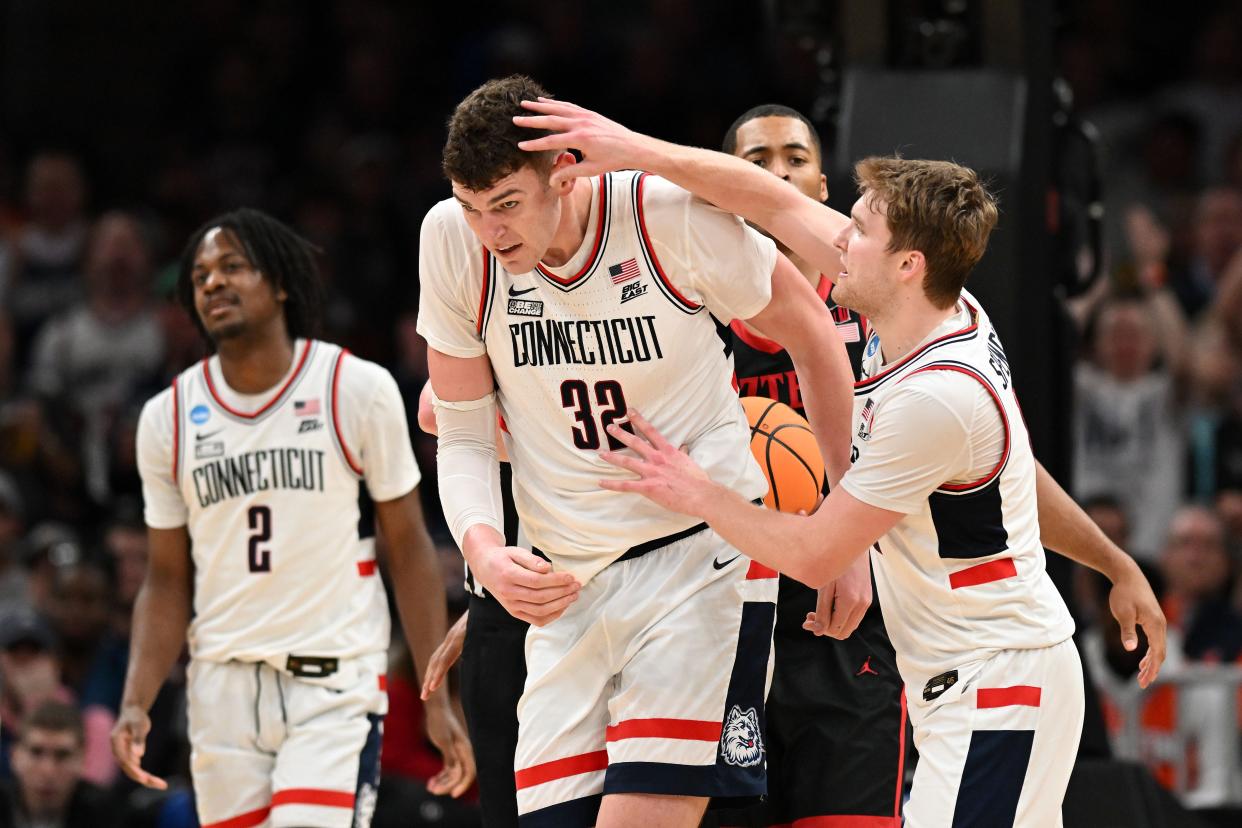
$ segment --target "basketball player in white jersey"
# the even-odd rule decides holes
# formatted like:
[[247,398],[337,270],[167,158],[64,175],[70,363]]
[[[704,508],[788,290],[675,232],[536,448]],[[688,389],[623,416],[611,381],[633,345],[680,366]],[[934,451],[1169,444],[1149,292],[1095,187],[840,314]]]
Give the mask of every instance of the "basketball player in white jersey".
[[[375,804],[386,690],[389,611],[377,565],[372,521],[378,517],[407,640],[421,672],[445,628],[445,602],[439,567],[424,526],[403,403],[389,373],[313,336],[320,310],[321,290],[309,244],[283,224],[256,210],[243,209],[212,219],[189,240],[182,261],[178,295],[216,352],[184,372],[144,407],[136,440],[152,552],[147,576],[136,603],[131,657],[112,749],[126,774],[147,786],[165,787],[139,767],[150,722],[146,714],[188,636],[191,659],[187,684],[192,773],[200,823],[211,826],[368,826]],[[428,787],[458,796],[472,783],[474,760],[444,691],[427,702],[428,733],[445,757],[445,770]]]
[[963,287],[997,218],[995,203],[972,171],[951,163],[873,157],[855,167],[862,194],[847,220],[734,157],[656,142],[570,104],[542,100],[528,107],[543,114],[517,122],[562,133],[522,143],[533,152],[578,147],[588,171],[633,165],[662,172],[725,209],[736,209],[825,271],[839,260],[834,299],[866,316],[872,327],[855,396],[853,466],[813,516],[803,517],[754,509],[713,481],[636,410],[629,417],[639,435],[608,429],[629,451],[603,451],[604,458],[636,474],[639,479],[600,481],[609,490],[643,494],[660,504],[700,518],[746,554],[810,585],[825,583],[870,547],[882,608],[903,677],[920,757],[905,817],[908,826],[1060,826],[1060,807],[1076,754],[1083,712],[1081,664],[1070,638],[1074,622],[1045,572],[1042,543],[1104,573],[1114,584],[1110,600],[1128,650],[1137,647],[1136,623],[1142,625],[1151,643],[1138,676],[1144,686],[1154,678],[1164,655],[1164,620],[1149,586],[1133,560],[1107,541],[1034,461],[1002,346],[985,313]]
[[[644,407],[722,486],[745,502],[761,497],[767,485],[747,449],[749,434],[716,320],[744,319],[786,347],[799,369],[806,410],[827,440],[823,450],[835,478],[848,464],[849,365],[824,303],[769,239],[661,179],[631,172],[548,185],[549,175],[576,162],[570,153],[524,154],[515,146],[523,133],[512,122],[522,98],[541,93],[531,80],[517,76],[485,84],[460,103],[450,121],[443,162],[454,195],[428,212],[421,235],[419,331],[426,337],[439,438],[440,491],[447,521],[477,580],[513,614],[533,622],[526,641],[528,676],[520,704],[515,776],[521,825],[690,826],[698,824],[708,797],[760,795],[764,789],[763,704],[774,612],[775,573],[746,559],[700,522],[631,494],[601,490],[599,477],[626,477],[599,458],[599,449],[622,444],[605,431],[633,405]],[[532,551],[505,546],[500,521],[495,440],[498,410],[504,421],[517,512]]]

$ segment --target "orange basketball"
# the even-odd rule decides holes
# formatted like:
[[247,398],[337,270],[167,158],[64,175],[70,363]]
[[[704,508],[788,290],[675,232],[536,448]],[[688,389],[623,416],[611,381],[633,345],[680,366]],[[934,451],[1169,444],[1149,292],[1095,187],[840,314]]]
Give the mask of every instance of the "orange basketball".
[[787,512],[814,511],[824,482],[824,463],[813,433],[807,421],[790,407],[778,401],[760,397],[743,397],[741,401],[751,428],[750,447],[753,455],[768,479],[769,490],[763,501],[768,507]]

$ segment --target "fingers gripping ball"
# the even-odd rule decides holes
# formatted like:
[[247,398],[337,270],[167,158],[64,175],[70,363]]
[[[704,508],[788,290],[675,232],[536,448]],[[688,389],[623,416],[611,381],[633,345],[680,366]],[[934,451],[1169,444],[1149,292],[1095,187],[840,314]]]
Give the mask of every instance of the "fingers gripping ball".
[[790,407],[780,402],[760,397],[745,397],[741,399],[751,430],[750,449],[767,478],[770,489],[763,500],[768,507],[787,512],[805,511],[809,513],[814,510],[824,483],[824,463],[813,433],[807,421]]

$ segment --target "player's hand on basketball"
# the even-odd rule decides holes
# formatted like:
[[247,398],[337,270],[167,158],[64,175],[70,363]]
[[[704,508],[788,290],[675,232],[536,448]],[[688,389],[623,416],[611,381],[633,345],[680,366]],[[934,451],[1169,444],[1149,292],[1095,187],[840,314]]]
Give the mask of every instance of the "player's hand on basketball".
[[449,701],[447,690],[437,695],[433,695],[426,705],[426,727],[428,737],[440,752],[444,763],[442,769],[427,782],[427,790],[434,795],[448,795],[455,798],[469,790],[476,777],[476,767],[472,748],[463,725]]
[[841,640],[848,638],[857,628],[873,600],[869,556],[865,553],[857,557],[846,572],[818,591],[816,612],[808,613],[802,628],[820,636],[826,636]]
[[421,699],[426,702],[440,686],[450,670],[462,653],[468,620],[468,610],[449,629],[445,637],[432,654],[428,664],[421,690]]
[[485,541],[475,544],[476,530],[495,531],[482,527],[472,527],[467,533],[463,553],[471,570],[487,590],[513,616],[537,626],[543,626],[556,619],[577,599],[581,586],[572,573],[554,572],[550,563],[525,549]]
[[145,742],[151,726],[149,717],[145,711],[133,705],[125,705],[121,709],[118,719],[111,733],[111,748],[120,768],[128,777],[149,788],[164,790],[168,788],[166,781],[144,771],[141,767],[141,761],[145,752]]
[[1166,655],[1166,620],[1152,589],[1139,567],[1131,560],[1124,574],[1115,580],[1109,595],[1110,610],[1120,625],[1122,642],[1125,650],[1133,651],[1139,646],[1140,640],[1136,627],[1141,627],[1148,641],[1147,651],[1140,661],[1138,679],[1140,686],[1146,688],[1155,680]]
[[551,130],[553,134],[520,142],[518,146],[527,151],[564,150],[575,149],[582,153],[582,162],[555,170],[551,178],[551,184],[555,185],[568,178],[593,176],[620,169],[641,168],[641,149],[652,140],[594,112],[569,102],[540,97],[535,101],[523,101],[521,106],[537,114],[514,117],[514,123],[519,126],[534,129]]
[[607,427],[608,433],[632,451],[604,451],[599,454],[603,460],[638,475],[638,480],[601,480],[601,487],[609,490],[642,494],[670,511],[703,517],[711,500],[716,494],[716,486],[706,474],[688,455],[671,444],[635,410],[630,409],[626,417],[636,433],[631,433],[615,423]]

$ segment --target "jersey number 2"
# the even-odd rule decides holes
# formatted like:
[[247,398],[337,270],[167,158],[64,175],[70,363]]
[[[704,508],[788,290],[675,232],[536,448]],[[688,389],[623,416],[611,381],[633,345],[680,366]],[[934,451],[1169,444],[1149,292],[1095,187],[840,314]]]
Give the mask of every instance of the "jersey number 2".
[[[591,396],[586,382],[582,380],[565,380],[560,387],[563,407],[572,409],[578,425],[572,428],[573,440],[576,447],[583,450],[598,450],[601,446],[599,431],[604,428],[610,450],[620,450],[625,446],[606,432],[607,427],[625,416],[627,409],[620,383],[614,380],[605,380],[594,383],[594,398],[597,405],[607,407],[599,413],[597,428],[595,417],[592,411]],[[622,428],[632,433],[632,427],[628,422],[620,424]]]
[[248,555],[249,571],[254,572],[271,572],[271,551],[262,545],[271,539],[271,531],[272,527],[270,506],[254,506],[249,509],[248,516],[249,527],[252,533],[248,542]]

